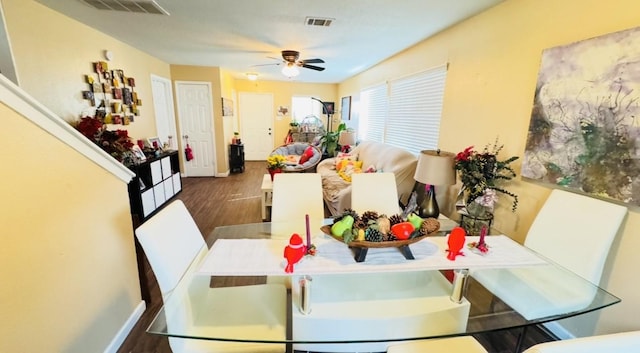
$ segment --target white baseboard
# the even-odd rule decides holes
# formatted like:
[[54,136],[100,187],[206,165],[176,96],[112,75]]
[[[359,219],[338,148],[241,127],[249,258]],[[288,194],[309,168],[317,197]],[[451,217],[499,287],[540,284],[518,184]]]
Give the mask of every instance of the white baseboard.
[[563,326],[558,322],[556,321],[552,321],[554,322],[547,322],[542,325],[558,338],[562,340],[571,339],[576,337],[571,333]]
[[116,335],[104,351],[104,353],[116,353],[126,338],[140,318],[146,309],[146,305],[145,301],[140,301],[140,302],[129,317],[125,323],[120,329]]

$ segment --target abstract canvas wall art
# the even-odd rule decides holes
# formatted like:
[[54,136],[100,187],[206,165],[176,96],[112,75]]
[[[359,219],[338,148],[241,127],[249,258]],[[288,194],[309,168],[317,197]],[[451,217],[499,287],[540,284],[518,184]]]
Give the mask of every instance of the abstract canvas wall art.
[[544,50],[538,77],[523,163],[522,176],[531,179],[566,187],[590,194],[619,201],[633,205],[640,205],[640,120],[640,28],[635,28]]

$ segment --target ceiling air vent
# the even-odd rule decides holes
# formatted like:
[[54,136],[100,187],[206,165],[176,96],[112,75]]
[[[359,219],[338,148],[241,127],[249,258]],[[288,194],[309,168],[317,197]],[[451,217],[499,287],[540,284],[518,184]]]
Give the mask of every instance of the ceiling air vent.
[[327,27],[331,25],[331,23],[336,19],[330,18],[309,17],[308,16],[305,20],[305,24],[308,26],[314,26]]
[[101,10],[118,11],[138,13],[158,14],[163,15],[169,15],[169,13],[161,7],[153,0],[79,0],[94,8]]

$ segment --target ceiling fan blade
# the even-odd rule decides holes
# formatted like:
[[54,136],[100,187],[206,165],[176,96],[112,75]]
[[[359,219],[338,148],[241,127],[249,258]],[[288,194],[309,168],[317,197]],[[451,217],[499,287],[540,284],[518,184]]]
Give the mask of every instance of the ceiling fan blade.
[[266,66],[280,65],[282,63],[270,63],[268,64],[261,64],[251,65],[251,67]]
[[302,60],[303,64],[314,63],[325,63],[325,61],[321,59],[317,58],[313,58],[315,59],[310,59]]
[[326,69],[325,68],[312,65],[303,64],[302,67],[318,71],[322,71]]

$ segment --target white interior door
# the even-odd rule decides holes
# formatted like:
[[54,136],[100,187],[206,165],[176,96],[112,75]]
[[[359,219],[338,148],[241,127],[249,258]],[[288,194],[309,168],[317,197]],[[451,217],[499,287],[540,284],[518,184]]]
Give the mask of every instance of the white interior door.
[[190,162],[185,160],[185,176],[189,177],[200,176],[215,176],[215,146],[213,122],[213,117],[212,92],[210,83],[204,82],[192,82],[176,81],[176,88],[179,120],[182,142],[182,146],[186,148],[187,142],[193,151],[193,158]]
[[163,143],[165,142],[169,142],[169,136],[171,136],[171,144],[170,149],[177,149],[177,144],[176,127],[173,100],[173,94],[170,80],[159,76],[151,75],[152,93],[156,121],[157,135]]
[[239,119],[242,130],[241,139],[244,146],[245,160],[265,160],[274,148],[273,131],[273,115],[274,111],[273,104],[273,95],[266,93],[255,93],[239,92]]

